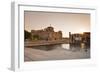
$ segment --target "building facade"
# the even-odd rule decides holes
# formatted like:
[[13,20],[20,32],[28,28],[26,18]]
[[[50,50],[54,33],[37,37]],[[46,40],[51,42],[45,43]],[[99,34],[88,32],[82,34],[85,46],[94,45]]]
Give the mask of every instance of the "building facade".
[[78,47],[76,46],[82,47],[83,44],[84,46],[84,48],[90,48],[90,32],[84,32],[83,34],[77,33],[71,34],[71,32],[69,32],[69,41],[71,46],[74,47],[72,46],[76,47],[74,46]]
[[61,31],[55,32],[53,27],[49,26],[49,27],[39,30],[31,30],[31,35],[33,40],[48,40],[46,41],[51,40],[61,40],[62,38],[62,32]]

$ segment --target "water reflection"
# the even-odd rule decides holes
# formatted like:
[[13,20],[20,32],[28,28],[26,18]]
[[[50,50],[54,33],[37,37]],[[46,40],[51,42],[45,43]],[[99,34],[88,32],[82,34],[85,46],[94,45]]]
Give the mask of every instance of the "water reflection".
[[58,45],[48,45],[36,46],[35,46],[32,48],[37,49],[49,51],[55,49],[62,48],[61,44],[56,44]]
[[64,44],[60,45],[63,46],[61,47],[67,50],[73,51],[73,52],[82,50],[87,51],[89,49],[87,48],[86,47],[84,43],[80,43],[82,44]]
[[38,46],[33,47],[34,49],[38,49],[48,51],[56,49],[60,49],[58,48],[62,49],[65,49],[71,51],[75,51],[73,52],[83,50],[87,52],[87,50],[91,47],[84,45],[86,44],[82,43],[80,44],[62,44],[50,45]]
[[70,44],[61,44],[62,48],[69,50],[70,48]]

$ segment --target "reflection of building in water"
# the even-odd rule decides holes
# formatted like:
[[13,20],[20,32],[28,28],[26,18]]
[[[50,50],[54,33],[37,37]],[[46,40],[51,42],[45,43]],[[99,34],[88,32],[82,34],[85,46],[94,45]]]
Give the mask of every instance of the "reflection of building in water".
[[84,44],[84,48],[90,47],[90,32],[84,32],[83,34],[77,33],[71,34],[71,32],[69,32],[69,39],[71,46],[78,47],[82,47]]
[[31,30],[32,39],[39,40],[58,40],[62,39],[62,32],[61,31],[55,32],[53,27],[50,26],[44,29],[38,30]]

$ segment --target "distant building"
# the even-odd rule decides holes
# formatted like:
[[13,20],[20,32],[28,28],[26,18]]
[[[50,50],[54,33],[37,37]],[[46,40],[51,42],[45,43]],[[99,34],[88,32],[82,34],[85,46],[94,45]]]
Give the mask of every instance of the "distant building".
[[85,43],[86,42],[90,42],[90,32],[84,32],[83,34],[77,33],[71,34],[71,32],[69,32],[69,36],[71,44],[72,43],[81,42]]
[[82,42],[86,44],[88,46],[90,46],[90,32],[84,32],[82,39]]
[[84,32],[83,34],[77,33],[71,34],[71,32],[69,32],[69,40],[70,44],[76,46],[74,45],[79,46],[77,45],[81,46],[82,42],[85,46],[86,47],[90,47],[90,32]]
[[32,39],[37,38],[35,39],[44,40],[58,40],[62,39],[62,32],[61,31],[55,32],[53,27],[50,26],[44,29],[38,30],[31,30]]
[[69,35],[70,43],[78,43],[82,41],[82,34],[77,33],[71,34],[71,32],[69,32]]

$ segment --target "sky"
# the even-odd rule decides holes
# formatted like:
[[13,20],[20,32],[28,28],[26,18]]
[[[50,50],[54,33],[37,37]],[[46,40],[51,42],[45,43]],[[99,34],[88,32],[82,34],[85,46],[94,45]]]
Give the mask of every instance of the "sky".
[[25,30],[26,30],[30,32],[32,30],[38,30],[43,29],[51,25],[53,28],[54,26],[54,31],[62,31],[63,37],[69,37],[69,32],[74,33],[91,32],[90,31],[90,14],[75,13],[65,13],[51,12],[40,12],[28,11],[24,11],[24,18]]

